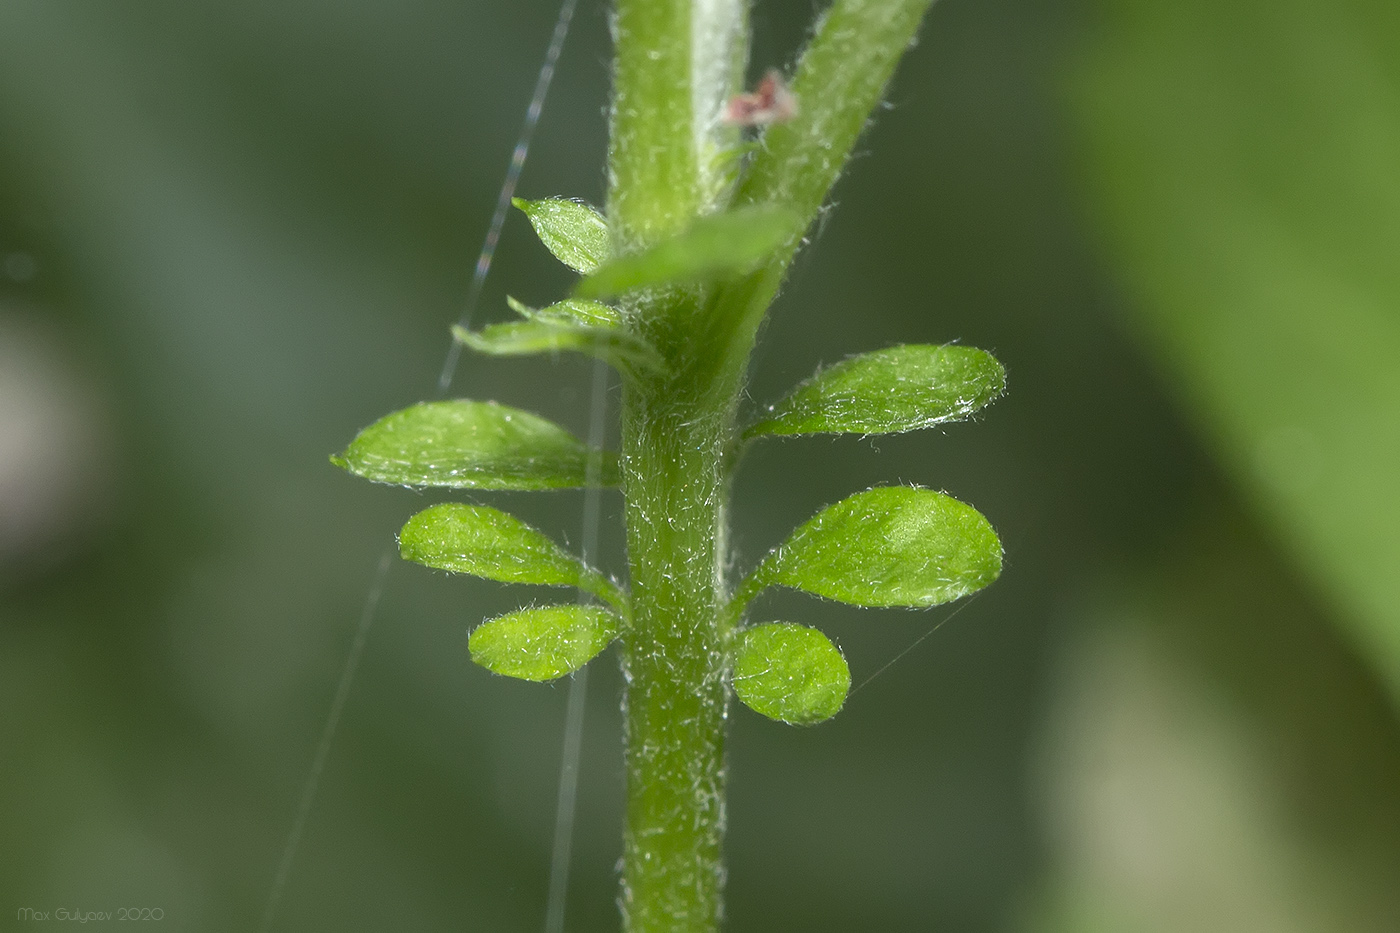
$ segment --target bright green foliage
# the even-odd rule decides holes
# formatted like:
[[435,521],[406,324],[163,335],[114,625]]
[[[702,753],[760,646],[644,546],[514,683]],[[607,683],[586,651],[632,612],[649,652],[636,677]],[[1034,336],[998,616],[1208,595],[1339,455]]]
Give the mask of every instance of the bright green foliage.
[[594,474],[603,486],[618,483],[616,457],[608,452],[589,449],[557,425],[531,413],[492,402],[449,400],[422,403],[386,416],[363,430],[345,451],[330,460],[353,474],[378,482],[415,486],[512,490],[538,490],[586,486],[590,481],[590,459],[596,460]]
[[739,606],[768,585],[783,585],[855,605],[878,607],[927,607],[949,602],[981,589],[999,577],[1002,560],[1001,544],[987,520],[972,507],[933,490],[898,486],[878,488],[859,493],[823,510],[796,530],[790,538],[763,561],[735,597]]
[[617,309],[596,301],[580,299],[566,299],[542,309],[534,309],[508,296],[506,300],[509,307],[522,317],[531,320],[542,320],[558,322],[569,322],[577,324],[609,327],[621,325],[621,317]]
[[549,681],[577,670],[601,652],[616,636],[619,619],[614,614],[601,608],[577,605],[557,605],[520,610],[484,623],[473,631],[469,638],[469,649],[474,663],[501,675],[532,681]]
[[478,352],[500,356],[527,355],[565,351],[579,352],[602,359],[624,373],[658,372],[664,368],[664,362],[658,353],[644,340],[618,327],[582,325],[558,318],[551,319],[540,316],[533,319],[495,324],[474,332],[458,326],[452,327],[455,338]]
[[753,710],[769,718],[792,724],[812,724],[831,718],[843,705],[851,683],[849,668],[839,649],[822,633],[814,628],[788,623],[768,623],[751,628],[738,635],[732,680],[736,696]]
[[526,214],[540,239],[556,258],[575,271],[588,274],[608,260],[611,254],[611,241],[606,220],[591,207],[581,202],[563,199],[548,199],[532,201],[514,198],[512,204]]
[[403,527],[398,538],[401,557],[430,567],[505,582],[579,587],[624,610],[627,599],[615,584],[562,550],[552,539],[511,515],[491,507],[445,502],[417,513]]
[[[762,715],[794,724],[821,722],[842,708],[851,677],[840,651],[819,631],[782,622],[742,629],[744,606],[767,586],[784,585],[857,605],[919,607],[948,602],[991,583],[1001,570],[1001,545],[987,521],[971,507],[931,490],[899,487],[869,490],[820,512],[763,561],[731,598],[727,576],[729,495],[744,436],[833,432],[884,433],[912,430],[968,416],[1004,391],[1004,372],[990,355],[962,347],[900,346],[848,360],[808,380],[746,433],[735,421],[753,347],[763,316],[931,0],[832,0],[792,75],[799,111],[744,143],[745,130],[715,118],[741,86],[748,52],[747,0],[615,0],[607,219],[581,203],[557,199],[515,202],[556,257],[584,275],[570,299],[539,311],[510,300],[523,320],[457,336],[481,352],[505,355],[573,350],[601,356],[634,378],[626,380],[620,420],[630,595],[562,551],[548,538],[504,513],[480,506],[439,505],[411,519],[400,538],[403,556],[432,566],[506,581],[578,586],[617,606],[619,621],[598,609],[562,606],[522,610],[484,624],[470,638],[474,659],[498,673],[543,681],[576,669],[617,636],[625,679],[626,814],[620,903],[625,933],[714,933],[722,919],[725,729],[731,690]],[[553,426],[526,415],[564,439],[559,457],[535,456],[536,436],[485,446],[487,452],[529,463],[532,485],[471,483],[482,488],[546,488],[581,484],[589,451]],[[396,459],[416,466],[426,456],[417,448]],[[603,463],[604,482],[616,482],[618,465]],[[591,300],[621,296],[618,310]]]
[[602,266],[578,284],[574,294],[581,297],[602,298],[635,289],[663,285],[695,283],[725,278],[748,272],[766,260],[782,245],[800,233],[800,220],[796,214],[782,206],[762,205],[701,217],[682,233],[637,253],[621,256]]
[[883,434],[904,432],[962,419],[999,397],[1005,390],[1005,370],[992,356],[978,349],[958,346],[901,345],[853,357],[815,375],[770,409],[767,417],[749,429],[746,436],[833,433]]

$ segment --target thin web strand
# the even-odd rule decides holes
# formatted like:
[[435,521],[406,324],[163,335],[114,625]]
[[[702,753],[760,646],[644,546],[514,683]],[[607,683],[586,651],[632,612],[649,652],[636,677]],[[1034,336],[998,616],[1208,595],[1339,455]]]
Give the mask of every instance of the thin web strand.
[[[384,590],[395,549],[391,546],[384,551],[367,592],[355,637],[343,665],[335,694],[298,805],[258,929],[259,933],[268,933],[271,929],[319,788],[319,783]],[[529,150],[577,5],[577,0],[563,0],[527,111],[525,122],[512,154],[483,247],[475,265],[472,279],[459,323],[469,327],[492,263],[510,203],[527,159]],[[437,384],[438,397],[445,395],[451,384],[460,358],[461,346],[454,340],[449,346]]]
[[[587,687],[588,666],[584,666],[572,678],[568,695],[546,911],[545,933],[563,933],[569,881]],[[582,521],[581,556],[586,564],[593,566],[600,526],[601,460],[595,456],[589,460]],[[601,359],[594,359],[588,441],[589,449],[599,450],[603,447],[608,376],[608,368]],[[579,590],[579,601],[586,604],[593,601],[592,595]]]
[[[848,693],[848,699],[876,679],[885,673],[984,594],[985,589],[973,594],[946,616],[937,622],[933,626]],[[1003,564],[1008,564],[1012,561],[1013,553],[1019,553],[1019,544],[1029,539],[1032,531],[1039,523],[1040,512],[1036,511],[1021,532],[1019,540],[1013,551],[1007,551]]]
[[979,592],[969,597],[955,609],[935,624],[910,644],[849,692],[847,696],[848,700],[865,687],[885,673],[969,606],[982,594]]
[[354,637],[342,668],[335,693],[299,801],[298,806],[266,904],[259,928],[260,933],[268,933],[271,929],[280,900],[289,880],[292,866],[314,802],[338,725],[347,702],[379,603],[386,585],[394,551],[394,547],[387,547],[381,556],[366,597]]
[[[466,300],[458,324],[465,329],[470,327],[486,280],[517,185],[525,164],[530,146],[577,6],[577,0],[562,0],[552,37],[539,73],[523,127],[512,155],[489,228],[476,264]],[[461,354],[461,345],[454,340],[449,350],[438,380],[438,395],[445,395],[452,382]]]

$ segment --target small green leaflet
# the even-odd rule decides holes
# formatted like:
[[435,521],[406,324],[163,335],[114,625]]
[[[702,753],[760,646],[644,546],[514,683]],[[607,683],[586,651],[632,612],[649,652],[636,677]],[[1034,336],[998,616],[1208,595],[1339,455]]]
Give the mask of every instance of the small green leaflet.
[[575,297],[601,298],[644,287],[699,282],[740,275],[757,267],[787,241],[801,233],[800,219],[790,210],[776,205],[756,205],[700,218],[686,231],[640,252],[616,258],[603,265],[579,283],[575,290]]
[[401,557],[433,568],[505,582],[578,587],[620,608],[626,607],[626,596],[612,582],[561,549],[551,538],[506,512],[484,506],[445,502],[417,513],[403,527],[398,538]]
[[544,320],[605,327],[620,326],[621,316],[617,309],[596,301],[581,299],[566,299],[542,309],[534,309],[507,295],[506,301],[509,307],[526,320]]
[[552,680],[577,670],[601,652],[616,636],[619,619],[602,608],[574,605],[556,605],[523,609],[489,621],[476,628],[469,636],[469,649],[474,663],[501,675],[538,682]]
[[548,199],[532,201],[514,198],[512,204],[526,214],[540,239],[555,257],[575,271],[586,274],[591,273],[611,257],[611,242],[606,220],[590,206],[581,202],[563,199]]
[[972,507],[933,490],[900,486],[876,488],[852,496],[824,510],[798,528],[786,542],[768,555],[735,595],[739,608],[766,586],[783,585],[842,602],[869,607],[927,607],[949,602],[982,588],[999,577],[1002,561],[1002,545],[987,520]]
[[747,429],[745,436],[833,433],[884,434],[911,431],[965,418],[1005,393],[1005,372],[997,359],[978,349],[953,345],[901,345],[856,356],[817,373],[769,410],[768,417]]
[[[389,415],[362,430],[346,450],[330,460],[350,472],[374,481],[399,485],[506,490],[540,490],[586,486],[591,480],[602,485],[616,485],[619,481],[615,454],[590,449],[554,423],[528,412],[492,402],[451,400],[422,403]],[[599,461],[590,475],[590,457]]]
[[457,325],[451,329],[455,338],[478,352],[501,356],[527,355],[565,351],[579,352],[602,359],[622,372],[632,375],[662,371],[665,361],[650,344],[618,327],[581,325],[568,319],[541,317],[490,325],[475,333]]
[[739,633],[733,673],[733,687],[741,701],[755,711],[772,719],[799,725],[813,724],[831,718],[843,706],[851,681],[849,669],[843,656],[824,634],[815,629],[790,623],[767,623]]

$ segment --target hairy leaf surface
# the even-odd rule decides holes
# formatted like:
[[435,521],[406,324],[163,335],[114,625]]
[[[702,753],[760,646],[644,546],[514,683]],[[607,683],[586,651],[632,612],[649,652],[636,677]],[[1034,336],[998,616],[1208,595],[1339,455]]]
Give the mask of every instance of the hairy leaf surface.
[[590,449],[554,423],[526,411],[491,402],[448,400],[422,403],[386,416],[363,430],[345,451],[330,460],[351,473],[379,482],[413,486],[490,489],[539,490],[585,486],[590,480],[590,457],[601,458],[594,475],[603,486],[619,482],[615,455]]
[[643,339],[614,326],[582,325],[563,318],[539,317],[490,325],[479,331],[471,331],[456,325],[451,329],[456,339],[478,352],[500,356],[528,355],[566,351],[578,352],[598,358],[629,374],[660,371],[664,366],[664,361],[658,352]]
[[621,607],[626,601],[616,586],[569,554],[546,535],[512,515],[490,507],[460,503],[442,503],[417,513],[402,528],[399,539],[401,557],[433,568],[505,582],[579,587]]
[[617,326],[621,324],[621,316],[618,310],[600,302],[583,299],[566,299],[541,309],[534,309],[508,295],[506,300],[509,307],[524,318],[534,320],[544,320],[601,326]]
[[739,635],[733,674],[734,692],[746,706],[769,718],[792,724],[812,724],[831,718],[843,705],[851,683],[849,668],[839,649],[822,633],[814,628],[788,623],[768,623],[748,629]]
[[1005,389],[1005,370],[990,354],[974,348],[958,346],[902,345],[852,357],[816,374],[771,408],[767,417],[747,430],[746,436],[833,433],[883,434],[905,432],[965,418],[1001,395]]
[[734,276],[750,271],[765,261],[781,246],[800,232],[800,218],[788,208],[771,205],[759,205],[699,218],[684,232],[640,252],[619,257],[602,266],[578,284],[575,293],[577,297],[600,298],[639,288],[672,284],[684,284]]
[[1002,559],[1001,543],[987,520],[972,507],[937,491],[908,487],[882,487],[859,493],[823,510],[799,528],[757,568],[735,598],[746,600],[768,585],[783,585],[855,605],[875,607],[929,607],[957,599],[990,584],[1000,574]]
[[554,605],[520,610],[486,622],[473,630],[469,637],[469,649],[474,663],[501,675],[538,682],[552,680],[577,670],[601,652],[616,637],[618,618],[612,613],[601,608],[575,605]]
[[512,204],[526,214],[540,239],[555,257],[575,271],[586,274],[590,273],[608,260],[611,254],[610,237],[606,220],[593,208],[581,202],[564,199],[547,199],[530,201],[514,197]]

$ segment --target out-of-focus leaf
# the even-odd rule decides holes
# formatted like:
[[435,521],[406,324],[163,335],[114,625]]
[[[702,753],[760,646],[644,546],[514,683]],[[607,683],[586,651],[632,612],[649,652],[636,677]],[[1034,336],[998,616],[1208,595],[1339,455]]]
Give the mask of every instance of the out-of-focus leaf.
[[1252,0],[1221,4],[1198,0],[1163,5],[1100,0],[1101,19],[1073,85],[1089,162],[1086,175],[1127,286],[1140,335],[1158,358],[1218,455],[1323,594],[1400,700],[1400,314],[1400,4],[1375,0],[1303,0],[1281,5]]
[[625,607],[626,598],[613,583],[561,549],[552,539],[508,513],[489,507],[459,503],[442,503],[415,514],[401,529],[399,543],[401,557],[429,567],[504,582],[579,587],[617,606]]
[[[591,450],[554,423],[526,411],[491,402],[449,400],[419,404],[386,416],[363,430],[345,451],[330,460],[350,472],[377,482],[414,486],[492,489],[539,490],[585,486],[592,480],[608,486],[618,483],[617,463],[613,453]],[[598,462],[590,475],[590,458],[598,458]]]
[[961,346],[902,345],[855,356],[818,373],[769,410],[768,417],[748,429],[746,436],[833,433],[883,434],[910,431],[965,418],[1001,395],[1005,389],[1005,372],[998,361],[985,351]]
[[664,360],[648,342],[618,327],[581,325],[566,319],[536,318],[490,325],[479,331],[471,331],[456,325],[452,330],[455,338],[476,351],[491,355],[510,356],[573,351],[600,358],[622,371],[630,374],[659,371],[664,368]]
[[581,281],[575,289],[576,297],[603,298],[634,289],[662,285],[692,283],[736,275],[753,270],[786,242],[800,233],[800,219],[796,213],[784,207],[771,205],[759,205],[699,218],[684,232],[640,252],[615,258]]
[[788,623],[768,623],[748,629],[739,635],[733,674],[734,691],[743,703],[764,716],[791,724],[813,724],[831,718],[843,706],[851,681],[849,669],[841,653],[824,634],[814,628]]
[[999,576],[1002,560],[1001,544],[987,520],[972,507],[936,491],[901,486],[876,488],[852,496],[825,509],[796,530],[791,537],[764,560],[735,595],[739,606],[768,585],[785,585],[838,601],[864,606],[928,607],[952,601],[986,586]]
[[530,201],[514,197],[512,204],[526,214],[540,239],[556,258],[575,271],[588,274],[607,261],[611,253],[610,237],[606,220],[593,208],[581,202],[563,199],[547,199]]
[[557,605],[520,610],[483,623],[469,634],[469,649],[474,663],[501,675],[532,681],[550,681],[577,670],[601,652],[616,637],[618,618],[605,609],[576,605]]

